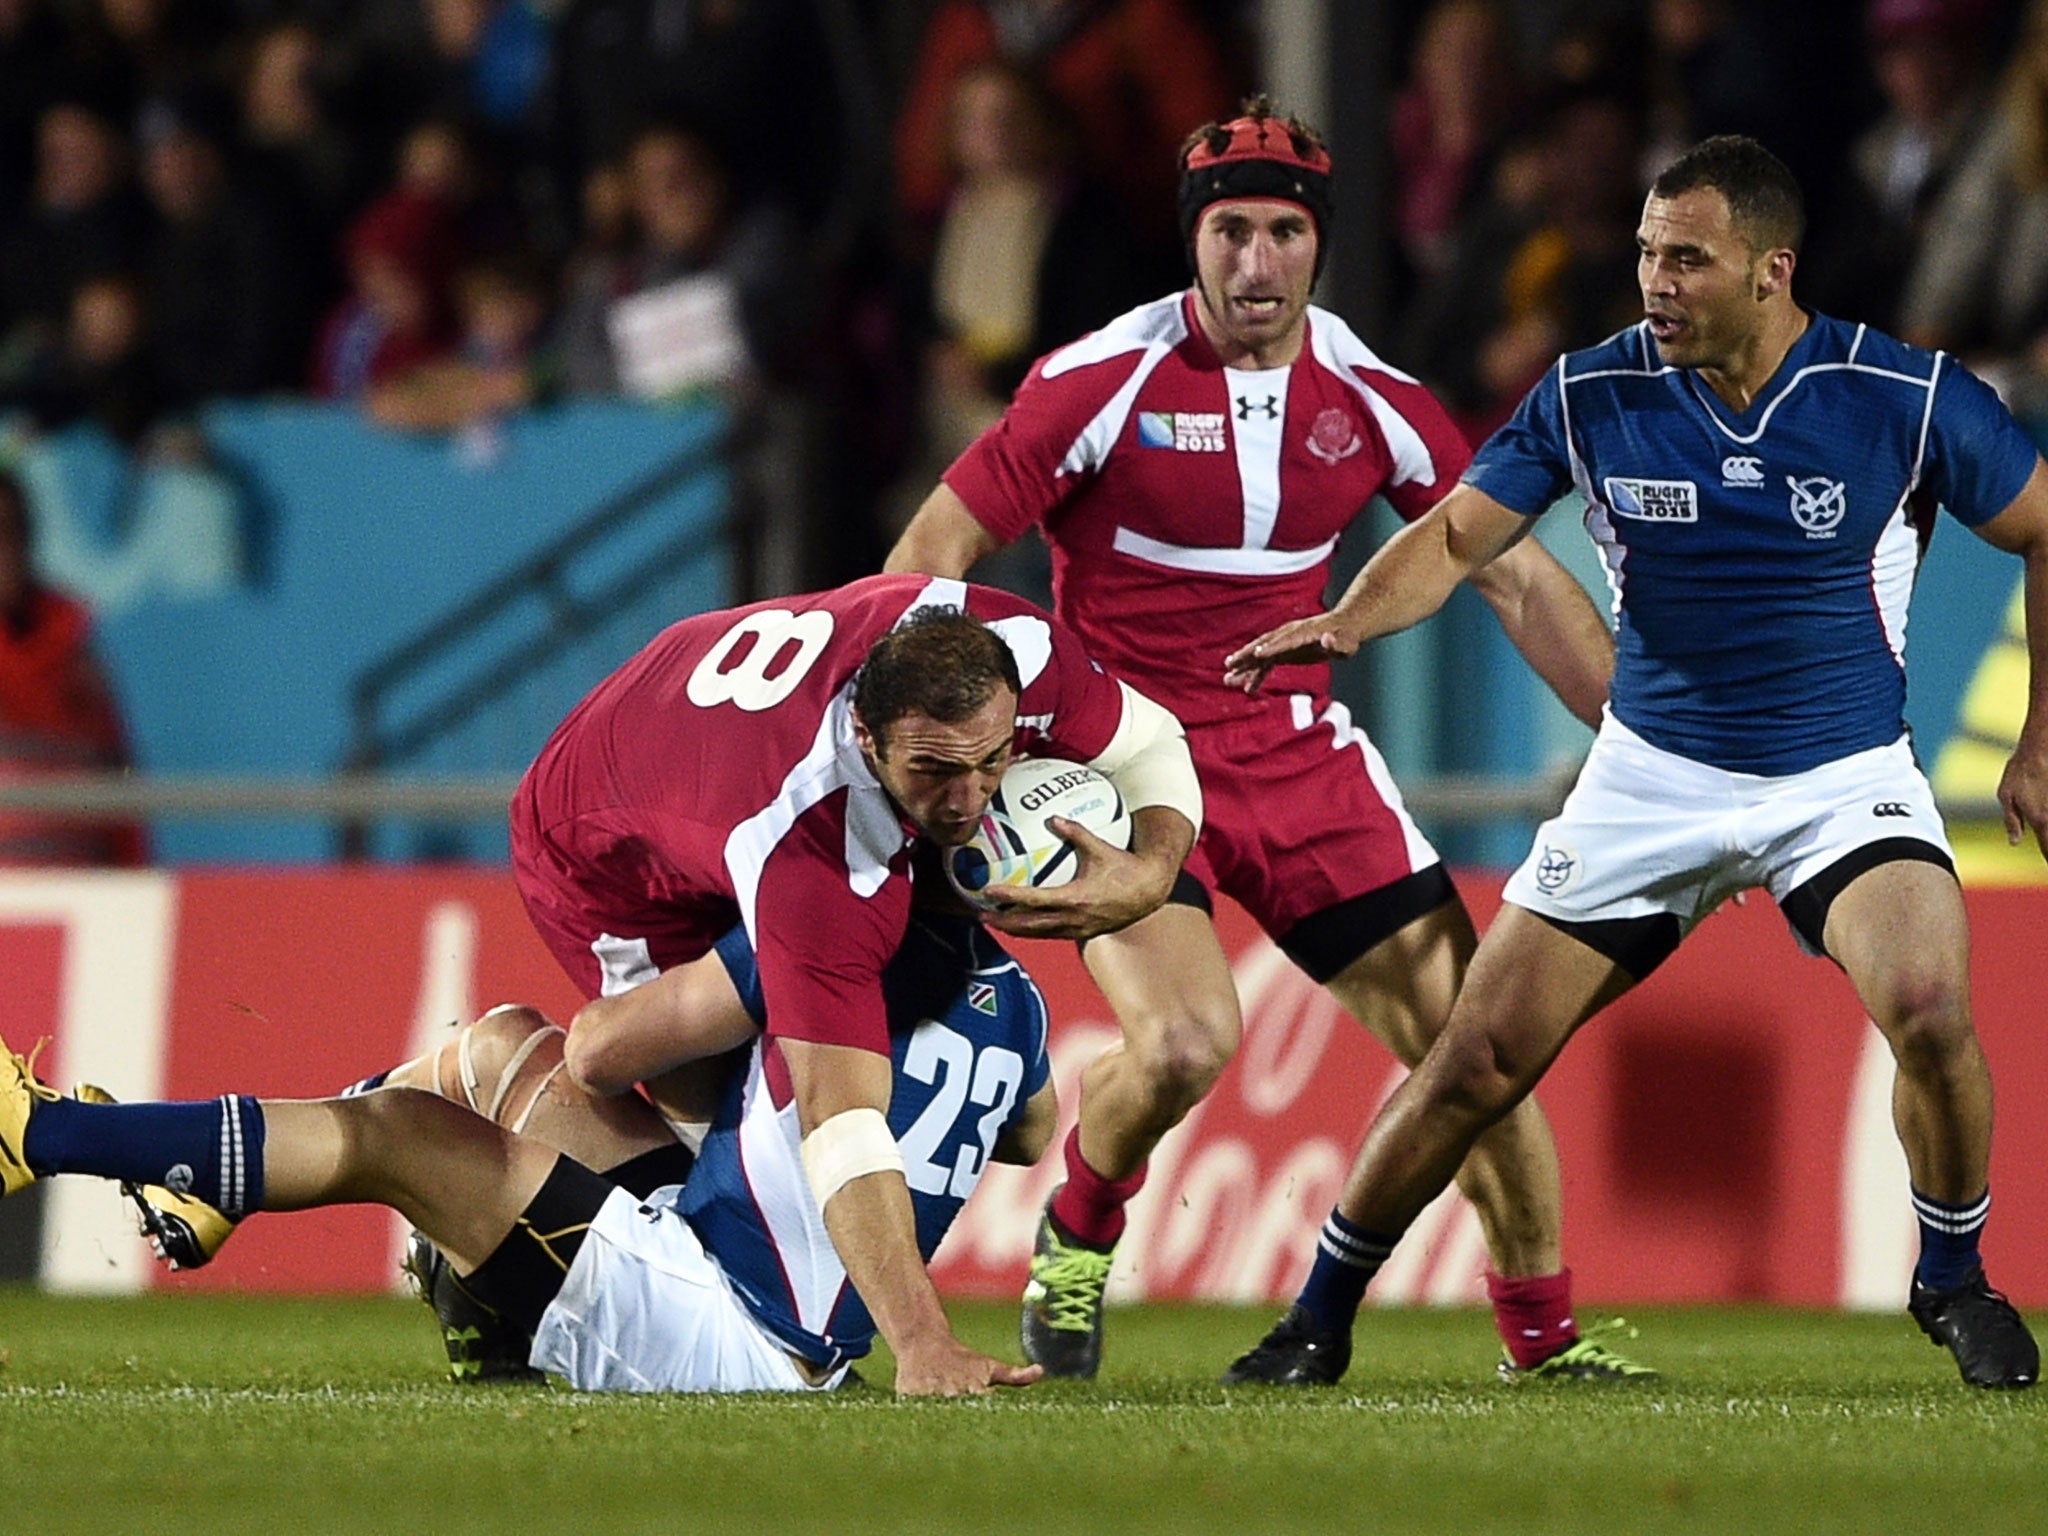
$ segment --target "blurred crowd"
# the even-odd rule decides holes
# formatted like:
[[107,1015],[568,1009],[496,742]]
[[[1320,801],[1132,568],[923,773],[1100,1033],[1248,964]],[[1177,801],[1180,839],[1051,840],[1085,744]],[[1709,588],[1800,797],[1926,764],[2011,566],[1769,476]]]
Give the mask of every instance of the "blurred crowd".
[[[1260,81],[1256,0],[0,0],[0,408],[44,429],[89,419],[123,442],[144,446],[210,399],[294,390],[354,403],[391,429],[453,433],[487,459],[492,420],[563,393],[676,399],[707,391],[761,406],[755,424],[799,470],[783,580],[824,581],[861,571],[933,474],[995,414],[1034,356],[1183,279],[1172,202],[1177,141]],[[1393,171],[1384,227],[1340,236],[1388,241],[1395,261],[1383,350],[1439,388],[1476,435],[1495,423],[1558,349],[1594,341],[1634,317],[1632,222],[1646,178],[1680,146],[1711,131],[1746,130],[1778,148],[1810,186],[1817,216],[1801,282],[1808,301],[1965,353],[2030,402],[2048,369],[2048,3],[1984,0],[1438,0],[1391,6],[1396,85],[1380,145],[1337,145],[1347,160],[1378,153]]]
[[[944,464],[996,416],[1035,356],[1186,280],[1174,219],[1175,147],[1262,82],[1258,0],[0,0],[0,415],[33,432],[89,421],[140,453],[203,451],[194,415],[207,401],[288,392],[352,403],[388,430],[439,434],[484,463],[508,414],[564,397],[718,398],[733,408],[739,486],[759,512],[747,581],[759,591],[832,583],[869,570]],[[1815,215],[1798,290],[1807,303],[1959,352],[2028,413],[2048,414],[2048,0],[1417,0],[1385,6],[1391,105],[1376,143],[1336,141],[1340,177],[1376,163],[1390,172],[1379,226],[1340,228],[1340,242],[1383,242],[1380,351],[1437,388],[1475,438],[1499,422],[1559,349],[1590,344],[1638,316],[1632,231],[1646,181],[1677,149],[1710,132],[1747,131],[1779,150],[1806,182]],[[1328,73],[1333,95],[1366,71],[1340,59]]]

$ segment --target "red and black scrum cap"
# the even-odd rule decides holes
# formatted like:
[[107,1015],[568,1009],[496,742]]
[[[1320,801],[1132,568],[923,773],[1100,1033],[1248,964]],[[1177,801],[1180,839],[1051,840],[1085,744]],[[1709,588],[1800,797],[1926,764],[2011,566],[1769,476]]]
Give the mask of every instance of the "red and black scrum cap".
[[1277,199],[1302,205],[1314,220],[1320,241],[1326,241],[1333,210],[1330,155],[1320,145],[1310,142],[1305,153],[1297,147],[1289,124],[1282,118],[1261,114],[1239,117],[1197,137],[1184,158],[1179,190],[1179,214],[1183,238],[1190,242],[1204,210],[1214,202],[1241,199]]

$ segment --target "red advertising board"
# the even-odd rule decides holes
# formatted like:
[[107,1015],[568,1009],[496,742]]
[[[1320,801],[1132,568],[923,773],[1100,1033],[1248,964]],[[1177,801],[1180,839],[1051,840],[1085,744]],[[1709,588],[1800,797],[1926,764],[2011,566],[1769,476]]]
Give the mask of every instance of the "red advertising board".
[[[1799,953],[1774,906],[1760,898],[1712,917],[1650,982],[1581,1031],[1540,1089],[1564,1162],[1567,1255],[1585,1301],[1755,1301],[1893,1306],[1901,1301],[1916,1242],[1889,1112],[1890,1061],[1839,971]],[[14,984],[0,1009],[0,1030],[14,1047],[53,1033],[52,1077],[96,1076],[124,1094],[321,1096],[431,1044],[454,1022],[515,998],[567,1019],[578,1000],[532,932],[501,870],[435,870],[16,876],[0,879],[0,955]],[[1158,1152],[1120,1256],[1113,1295],[1280,1299],[1295,1288],[1366,1123],[1400,1076],[1390,1057],[1281,957],[1234,907],[1218,915],[1246,1011],[1244,1047],[1212,1095]],[[2001,1285],[2024,1305],[2048,1306],[2048,1047],[2036,1019],[2048,889],[1970,891],[1977,1020],[2000,1092],[1987,1255]],[[180,1278],[98,1257],[110,1239],[54,1204],[42,1242],[50,1283],[173,1285],[288,1290],[383,1289],[394,1277],[394,1217],[365,1208],[267,1218],[249,1225],[209,1269]],[[1020,1286],[1038,1206],[1060,1173],[1054,1157],[1036,1169],[992,1171],[935,1266],[950,1294],[1009,1295]],[[1380,1302],[1476,1300],[1485,1256],[1472,1213],[1453,1195],[1428,1211],[1374,1287]],[[1018,946],[1052,1003],[1055,1065],[1069,1119],[1080,1067],[1114,1037],[1114,1023],[1070,945]],[[1497,877],[1460,877],[1482,924],[1498,904]]]

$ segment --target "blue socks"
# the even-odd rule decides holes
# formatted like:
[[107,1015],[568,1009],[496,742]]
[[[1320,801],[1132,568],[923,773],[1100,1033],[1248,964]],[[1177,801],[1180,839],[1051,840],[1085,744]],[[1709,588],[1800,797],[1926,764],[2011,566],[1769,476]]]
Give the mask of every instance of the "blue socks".
[[1981,1267],[1979,1240],[1990,1209],[1989,1189],[1976,1200],[1958,1205],[1936,1200],[1913,1190],[1912,1202],[1920,1228],[1922,1247],[1914,1278],[1920,1285],[1937,1290],[1953,1289]]
[[265,1121],[256,1098],[230,1095],[212,1101],[101,1105],[66,1099],[38,1102],[28,1124],[23,1150],[26,1163],[38,1174],[79,1173],[163,1187],[196,1197],[236,1221],[262,1206]]
[[1313,1267],[1297,1299],[1317,1328],[1328,1331],[1348,1331],[1353,1323],[1369,1282],[1389,1257],[1397,1239],[1365,1231],[1333,1209],[1320,1232]]

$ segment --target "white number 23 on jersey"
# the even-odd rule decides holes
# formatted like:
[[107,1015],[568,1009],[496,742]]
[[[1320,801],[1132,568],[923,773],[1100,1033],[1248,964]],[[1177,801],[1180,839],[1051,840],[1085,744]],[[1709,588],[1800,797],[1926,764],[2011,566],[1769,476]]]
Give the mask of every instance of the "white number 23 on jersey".
[[[977,1051],[972,1041],[938,1021],[928,1020],[915,1030],[906,1049],[903,1070],[907,1078],[934,1085],[933,1096],[899,1142],[908,1186],[919,1193],[965,1198],[971,1193],[1015,1104],[1024,1073],[1024,1061],[1016,1051],[992,1045]],[[959,1122],[961,1111],[969,1103],[984,1109],[971,1136],[960,1139],[949,1166],[938,1161],[942,1147]]]

